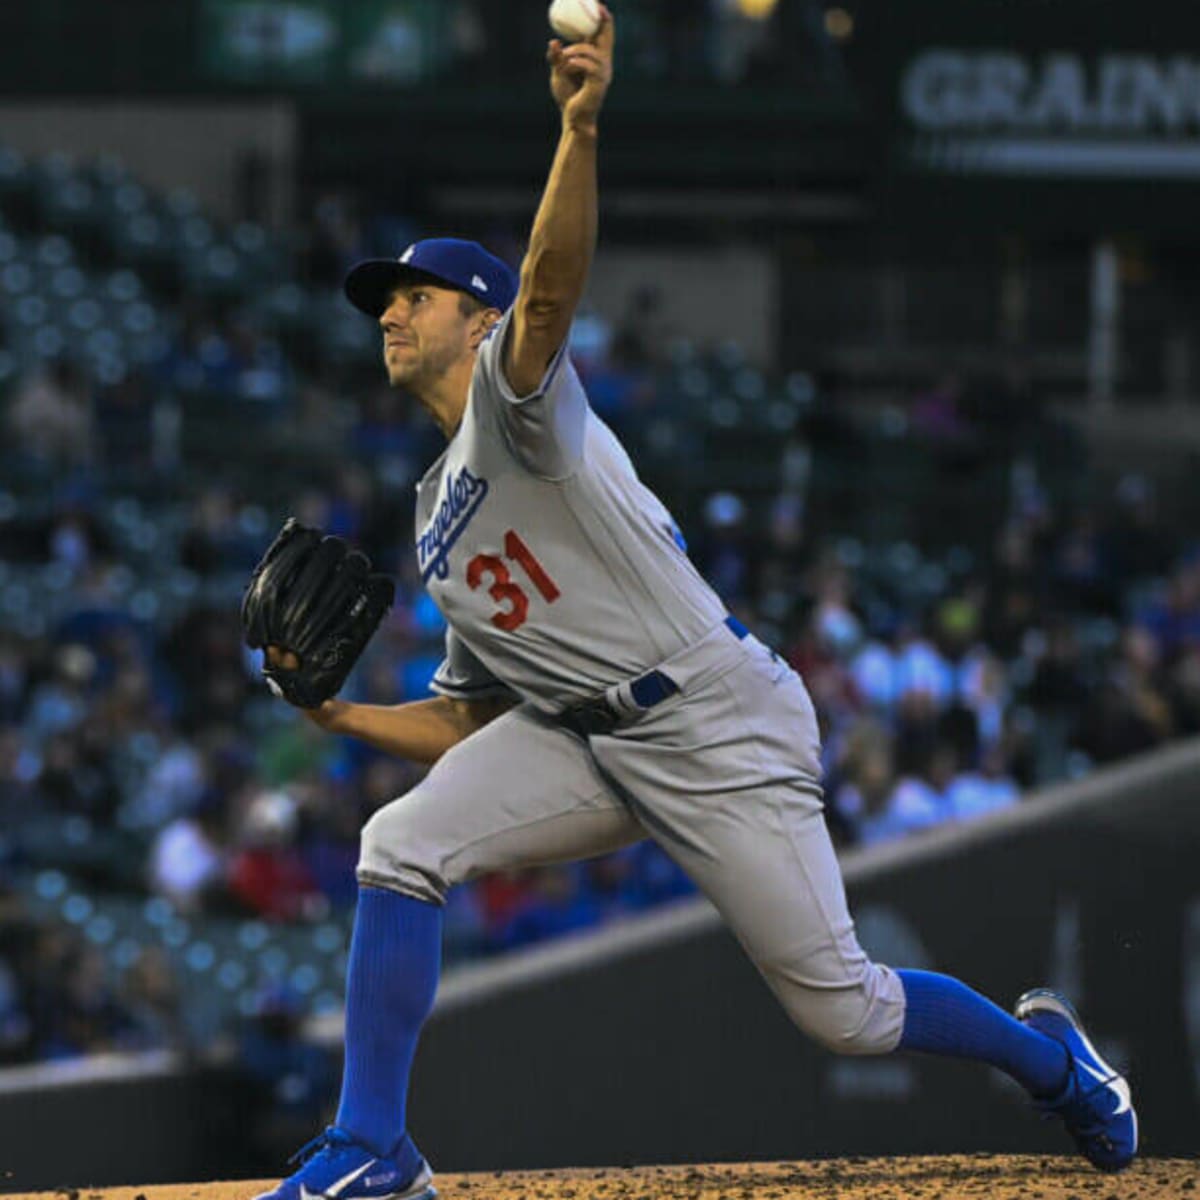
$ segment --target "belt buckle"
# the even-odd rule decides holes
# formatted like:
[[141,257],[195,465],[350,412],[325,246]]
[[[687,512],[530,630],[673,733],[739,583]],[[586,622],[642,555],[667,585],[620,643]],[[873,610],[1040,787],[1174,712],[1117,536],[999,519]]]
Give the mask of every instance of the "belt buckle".
[[572,706],[561,713],[558,719],[561,724],[584,739],[596,735],[607,735],[613,731],[621,719],[621,715],[602,696],[592,698]]
[[604,697],[600,696],[584,702],[580,707],[583,722],[590,732],[605,735],[611,733],[622,717]]

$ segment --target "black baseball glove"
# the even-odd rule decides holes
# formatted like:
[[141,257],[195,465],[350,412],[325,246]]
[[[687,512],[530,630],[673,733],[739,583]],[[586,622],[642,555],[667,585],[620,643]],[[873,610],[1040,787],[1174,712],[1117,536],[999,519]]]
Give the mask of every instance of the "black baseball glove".
[[289,518],[255,569],[242,599],[241,614],[245,642],[251,648],[275,648],[280,652],[264,662],[263,672],[271,689],[297,707],[312,709],[337,693],[394,600],[394,583],[385,575],[372,572],[369,558],[337,536],[326,536]]

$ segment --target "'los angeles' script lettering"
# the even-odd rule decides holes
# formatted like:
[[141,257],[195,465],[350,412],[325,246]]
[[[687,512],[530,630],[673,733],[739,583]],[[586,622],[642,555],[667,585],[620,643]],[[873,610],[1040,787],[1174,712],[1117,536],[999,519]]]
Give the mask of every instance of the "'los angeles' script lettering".
[[488,491],[487,480],[474,476],[466,466],[447,477],[443,497],[417,541],[418,559],[423,581],[427,582],[434,574],[441,581],[447,577],[449,552],[481,504]]

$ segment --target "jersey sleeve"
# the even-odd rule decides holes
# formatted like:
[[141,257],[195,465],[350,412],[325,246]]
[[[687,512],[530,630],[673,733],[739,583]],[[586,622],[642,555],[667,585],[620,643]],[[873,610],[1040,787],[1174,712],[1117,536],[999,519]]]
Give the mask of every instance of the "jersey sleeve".
[[514,691],[491,673],[453,630],[448,628],[445,640],[445,656],[429,685],[432,692],[457,700],[479,700],[515,696]]
[[586,393],[563,344],[551,360],[538,387],[526,396],[516,396],[503,372],[504,350],[515,311],[511,307],[494,329],[480,351],[473,382],[481,397],[496,413],[518,458],[528,470],[545,479],[562,479],[571,475],[582,458],[588,405]]

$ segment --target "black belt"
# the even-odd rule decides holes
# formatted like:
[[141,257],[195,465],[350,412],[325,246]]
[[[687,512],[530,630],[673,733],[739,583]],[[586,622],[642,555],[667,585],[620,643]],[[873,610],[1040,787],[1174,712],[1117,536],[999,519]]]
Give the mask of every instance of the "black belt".
[[[584,739],[592,736],[610,734],[619,725],[635,714],[622,711],[609,702],[606,696],[602,695],[569,707],[554,717],[556,722]],[[661,670],[654,669],[632,681],[629,686],[631,697],[641,710],[650,709],[678,691],[678,685]],[[735,617],[729,615],[723,622],[740,641],[750,633],[746,626]]]

